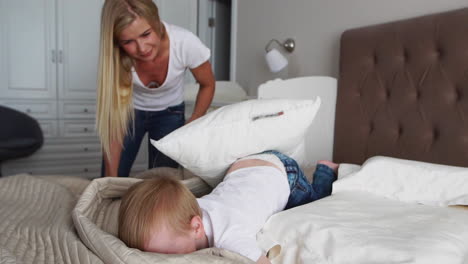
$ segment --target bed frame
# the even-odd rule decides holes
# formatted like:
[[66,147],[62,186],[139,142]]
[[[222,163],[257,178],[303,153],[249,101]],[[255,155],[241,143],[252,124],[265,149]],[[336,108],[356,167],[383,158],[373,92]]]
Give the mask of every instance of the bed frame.
[[336,162],[361,164],[370,156],[381,155],[451,165],[468,167],[468,8],[345,31],[341,39],[340,69],[338,87],[334,144],[334,158]]

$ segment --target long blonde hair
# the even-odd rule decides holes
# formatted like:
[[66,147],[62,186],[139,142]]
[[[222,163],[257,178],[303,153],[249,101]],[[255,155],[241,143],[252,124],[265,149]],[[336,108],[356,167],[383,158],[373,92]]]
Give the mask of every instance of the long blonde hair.
[[103,149],[109,160],[110,158],[110,146],[112,142],[117,142],[122,145],[123,139],[128,132],[129,123],[134,117],[132,98],[133,91],[131,70],[134,65],[133,59],[119,46],[118,39],[123,30],[133,22],[138,17],[144,18],[152,27],[161,39],[165,36],[165,29],[160,19],[157,6],[150,0],[106,0],[102,9],[101,18],[101,31],[97,99],[96,127],[100,138]]
[[190,230],[190,221],[195,216],[202,216],[201,210],[195,197],[186,186],[179,181],[168,177],[159,178],[141,181],[132,186],[123,197],[121,203],[119,211],[119,227],[118,234],[120,239],[125,242],[127,246],[144,250],[144,247],[150,238],[151,232],[157,232],[159,228],[165,226],[170,228],[178,234],[183,234]]

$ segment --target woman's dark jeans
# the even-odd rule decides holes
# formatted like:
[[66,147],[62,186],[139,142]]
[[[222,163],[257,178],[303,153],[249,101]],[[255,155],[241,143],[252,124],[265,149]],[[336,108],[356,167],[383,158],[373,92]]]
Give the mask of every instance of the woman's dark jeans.
[[[157,150],[154,146],[152,146],[149,139],[158,140],[185,124],[185,103],[179,104],[160,111],[151,111],[135,110],[134,128],[132,122],[130,122],[129,132],[124,139],[123,148],[121,154],[118,170],[118,176],[123,177],[128,177],[140,147],[142,141],[146,133],[148,133],[148,168],[161,167],[171,167],[176,168],[178,167],[178,163]],[[104,161],[101,172],[101,176],[104,176]]]

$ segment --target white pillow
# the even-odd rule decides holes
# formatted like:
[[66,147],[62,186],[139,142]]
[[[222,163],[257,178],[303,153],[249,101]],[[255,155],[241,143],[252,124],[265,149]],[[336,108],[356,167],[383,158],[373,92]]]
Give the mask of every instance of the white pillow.
[[335,182],[333,186],[333,193],[348,190],[357,190],[366,191],[400,201],[421,203],[421,204],[445,206],[450,205],[468,205],[468,168],[442,165],[387,157],[377,156],[369,159],[364,163],[359,171]]
[[184,167],[200,177],[213,187],[222,181],[225,172],[236,159],[249,155],[272,149],[279,151],[294,158],[301,165],[306,165],[302,158],[305,152],[304,136],[321,104],[321,100],[318,96],[315,100],[267,99],[246,101],[222,107],[174,131],[158,141],[151,140],[152,144],[159,150],[176,161]]

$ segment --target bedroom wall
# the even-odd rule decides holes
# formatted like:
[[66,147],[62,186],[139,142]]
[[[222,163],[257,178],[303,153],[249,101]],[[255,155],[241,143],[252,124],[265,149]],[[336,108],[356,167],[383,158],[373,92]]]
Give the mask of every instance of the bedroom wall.
[[[334,77],[338,76],[339,44],[340,34],[347,29],[439,12],[460,8],[468,7],[467,0],[327,0],[238,0],[237,52],[236,80],[247,90],[248,95],[255,95],[258,85],[268,80],[276,78],[289,78],[312,75],[325,75]],[[297,49],[291,54],[287,55],[289,62],[288,68],[276,74],[268,71],[264,58],[265,46],[271,38],[275,38],[281,41],[289,37],[295,38]]]

